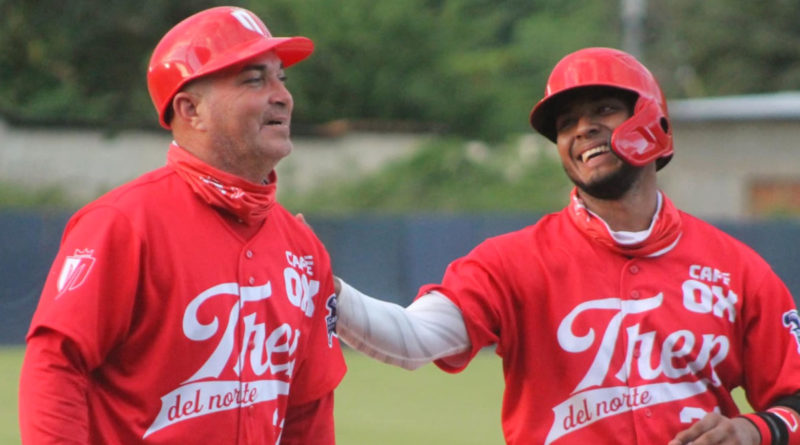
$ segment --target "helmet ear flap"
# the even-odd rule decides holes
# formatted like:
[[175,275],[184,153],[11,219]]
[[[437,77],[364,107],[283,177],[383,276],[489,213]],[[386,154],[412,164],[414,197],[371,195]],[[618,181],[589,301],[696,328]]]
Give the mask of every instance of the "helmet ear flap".
[[612,138],[612,148],[622,158],[634,165],[643,165],[655,160],[657,168],[661,168],[669,162],[673,153],[672,134],[669,121],[666,100],[657,81],[649,70],[631,55],[619,50],[610,48],[594,47],[576,51],[562,58],[553,69],[548,79],[544,96],[532,109],[529,118],[531,126],[541,134],[554,142],[555,137],[552,126],[554,109],[553,102],[566,93],[585,87],[608,87],[635,93],[637,98],[631,118],[616,131],[617,136]]
[[630,164],[640,167],[660,158],[668,158],[656,167],[660,168],[666,165],[673,153],[672,133],[669,121],[658,103],[648,98],[640,97],[635,106],[633,115],[614,130],[611,141],[611,148],[616,154]]

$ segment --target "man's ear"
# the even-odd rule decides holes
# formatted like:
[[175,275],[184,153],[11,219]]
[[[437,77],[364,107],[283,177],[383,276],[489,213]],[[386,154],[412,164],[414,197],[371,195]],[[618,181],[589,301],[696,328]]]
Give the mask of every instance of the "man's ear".
[[174,97],[172,101],[173,115],[173,124],[179,120],[185,123],[189,126],[197,130],[205,130],[205,125],[200,112],[200,108],[202,96],[193,92],[187,91],[179,91]]

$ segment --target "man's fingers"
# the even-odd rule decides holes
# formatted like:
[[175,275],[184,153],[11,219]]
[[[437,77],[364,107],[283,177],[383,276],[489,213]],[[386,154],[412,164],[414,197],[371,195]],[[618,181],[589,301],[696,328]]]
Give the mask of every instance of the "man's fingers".
[[295,215],[295,219],[310,228],[312,228],[311,227],[306,220],[303,214],[302,213],[298,213]]
[[334,277],[334,286],[335,294],[338,296],[341,292],[341,282],[339,278],[335,276]]
[[722,416],[713,412],[706,415],[699,421],[692,425],[688,428],[678,433],[670,443],[670,445],[686,445],[695,440],[708,431],[712,429],[721,421]]
[[688,428],[678,433],[668,445],[701,445],[724,444],[728,445],[757,444],[761,441],[757,429],[746,419],[740,417],[728,418],[720,414],[713,412],[703,417],[700,421]]

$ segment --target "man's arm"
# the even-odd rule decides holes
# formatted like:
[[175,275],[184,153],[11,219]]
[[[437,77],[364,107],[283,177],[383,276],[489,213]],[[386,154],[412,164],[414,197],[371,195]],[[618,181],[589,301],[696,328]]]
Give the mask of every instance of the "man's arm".
[[337,330],[340,339],[361,352],[378,360],[412,370],[438,359],[444,359],[470,350],[471,345],[461,311],[454,303],[440,293],[432,292],[418,299],[405,309],[399,305],[370,297],[337,278],[338,301],[337,306],[338,317]]
[[19,418],[22,443],[42,445],[52,444],[67,445],[87,444],[89,437],[87,395],[88,380],[86,366],[75,344],[60,333],[47,329],[39,329],[28,341],[21,371],[19,394]]

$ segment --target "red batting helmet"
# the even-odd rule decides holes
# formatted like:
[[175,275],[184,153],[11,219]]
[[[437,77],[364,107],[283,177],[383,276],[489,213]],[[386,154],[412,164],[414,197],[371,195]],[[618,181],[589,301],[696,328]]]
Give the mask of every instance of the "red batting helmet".
[[544,96],[533,108],[530,115],[530,122],[533,128],[552,141],[556,142],[555,118],[553,105],[563,93],[582,87],[611,87],[635,93],[637,97],[632,116],[613,131],[611,143],[611,147],[616,154],[634,166],[642,166],[655,160],[658,170],[667,164],[673,155],[673,141],[666,100],[656,80],[649,70],[632,56],[619,50],[608,48],[586,48],[567,55],[555,66],[548,80]]
[[170,125],[167,113],[171,108],[172,98],[187,82],[274,50],[285,68],[304,59],[313,52],[313,42],[306,37],[273,37],[263,22],[253,13],[245,9],[234,7],[215,7],[195,14],[183,20],[166,33],[156,47],[150,61],[147,78],[151,98],[159,114],[159,120],[162,127],[169,129]]

